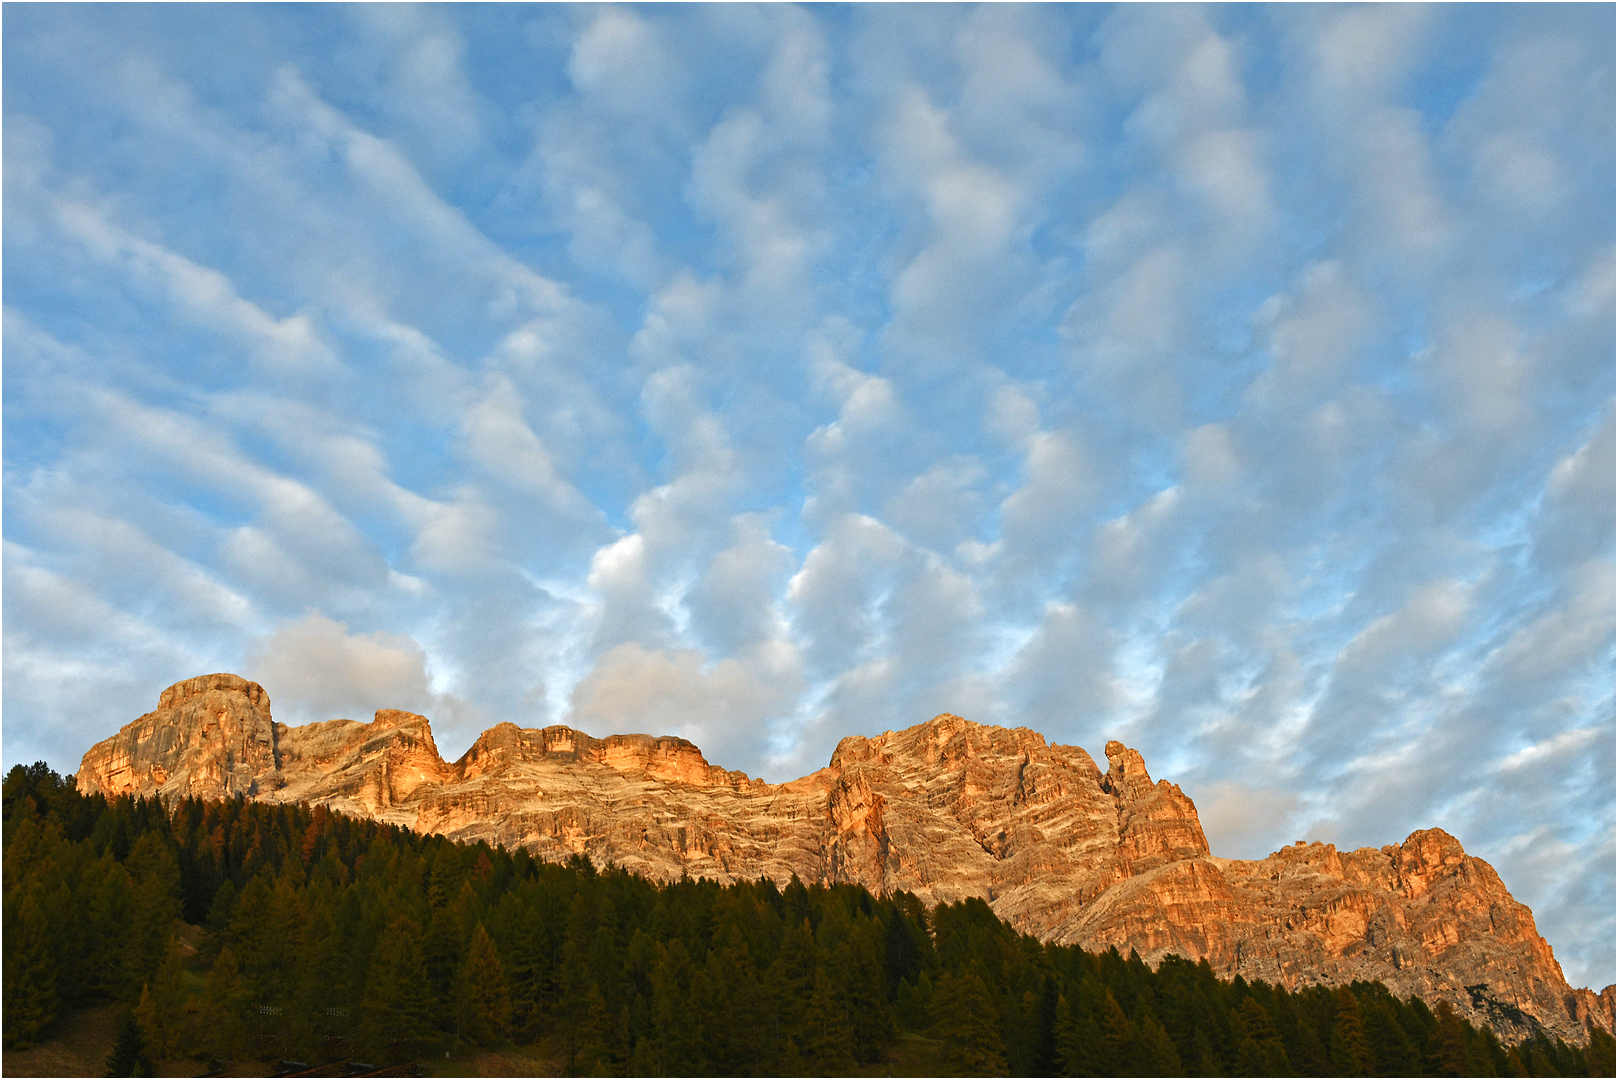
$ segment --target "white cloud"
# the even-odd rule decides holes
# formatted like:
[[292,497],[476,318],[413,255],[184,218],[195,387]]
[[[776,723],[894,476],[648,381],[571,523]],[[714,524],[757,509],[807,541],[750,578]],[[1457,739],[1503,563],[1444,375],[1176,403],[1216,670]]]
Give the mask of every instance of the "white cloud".
[[573,690],[568,724],[599,736],[614,733],[678,734],[706,750],[711,764],[757,772],[762,762],[767,723],[789,711],[797,688],[794,670],[754,669],[732,658],[709,664],[698,649],[649,649],[631,642],[609,649]]
[[655,115],[668,106],[672,90],[681,80],[678,64],[655,29],[629,9],[615,7],[603,9],[586,25],[573,44],[567,72],[577,90],[627,113],[650,113]]
[[1220,781],[1190,790],[1211,851],[1220,857],[1253,859],[1266,857],[1288,842],[1289,825],[1296,820],[1301,806],[1299,798],[1291,791],[1269,788],[1254,788],[1237,781]]
[[355,63],[366,70],[354,73],[374,90],[372,96],[379,108],[393,119],[415,159],[434,169],[471,155],[485,138],[478,99],[465,70],[467,43],[451,24],[430,8],[371,6],[345,10],[344,15],[354,23],[361,43]]
[[257,639],[245,660],[241,674],[262,684],[270,694],[277,721],[294,725],[342,717],[368,723],[376,709],[395,708],[425,714],[430,720],[448,722],[456,711],[466,707],[451,696],[435,691],[424,648],[408,635],[383,631],[351,632],[346,624],[311,610],[299,619],[282,621],[272,632]]
[[735,654],[765,643],[786,641],[789,631],[779,603],[785,581],[797,567],[790,549],[772,539],[765,521],[757,514],[743,514],[732,519],[733,544],[715,555],[684,598],[693,615],[693,633],[711,643],[722,654]]
[[[184,676],[265,659],[277,708],[358,713],[397,704],[433,714],[447,753],[490,719],[681,730],[716,758],[781,780],[821,765],[839,736],[912,724],[944,709],[1092,746],[1122,734],[1204,799],[1213,831],[1249,851],[1284,840],[1262,822],[1378,845],[1436,824],[1493,858],[1580,970],[1610,972],[1613,616],[1612,281],[1611,195],[1611,22],[1596,8],[896,8],[602,8],[378,9],[340,13],[313,37],[292,17],[232,7],[199,25],[182,9],[24,5],[8,12],[6,179],[6,753],[73,757]],[[352,676],[368,700],[337,701]]]

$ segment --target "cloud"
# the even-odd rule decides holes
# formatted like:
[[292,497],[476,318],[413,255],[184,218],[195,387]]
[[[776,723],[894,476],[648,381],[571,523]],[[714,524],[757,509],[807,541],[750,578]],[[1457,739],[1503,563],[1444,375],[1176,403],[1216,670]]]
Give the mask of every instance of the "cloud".
[[907,726],[946,710],[1091,748],[1120,735],[1204,802],[1212,834],[1251,855],[1305,833],[1379,845],[1437,824],[1498,865],[1574,970],[1605,983],[1612,971],[1613,318],[1611,17],[1598,8],[863,7],[841,16],[820,8],[180,9],[25,5],[6,12],[5,753],[71,761],[183,676],[254,666],[288,718],[402,705],[431,715],[447,754],[494,720],[679,731],[718,760],[780,781],[821,766],[840,736]]
[[728,768],[759,769],[770,722],[779,718],[790,707],[796,688],[792,670],[753,670],[734,659],[708,664],[701,651],[689,649],[648,649],[632,642],[610,648],[572,691],[569,724],[597,735],[616,733],[679,734],[707,750],[711,763]]
[[1199,787],[1192,793],[1211,851],[1220,857],[1256,859],[1265,857],[1284,845],[1289,822],[1295,820],[1301,807],[1301,800],[1292,792],[1270,788],[1254,788],[1236,781],[1220,781]]
[[1024,644],[1006,670],[1009,693],[1018,699],[1020,723],[1094,745],[1113,737],[1115,713],[1123,692],[1114,666],[1119,644],[1118,635],[1076,604],[1053,602],[1029,640]]
[[789,631],[779,600],[784,582],[797,567],[791,550],[773,539],[765,522],[757,515],[739,515],[732,520],[733,544],[715,555],[684,598],[691,612],[693,631],[723,655],[740,653],[760,644],[787,640]]
[[368,723],[376,709],[394,708],[421,713],[432,719],[449,719],[435,714],[454,704],[434,692],[424,649],[408,635],[385,632],[351,633],[347,625],[312,610],[299,619],[282,621],[272,632],[258,639],[245,659],[243,675],[269,688],[277,721],[293,725],[335,718],[355,719]]
[[666,108],[680,74],[677,63],[655,29],[629,9],[607,8],[590,20],[574,41],[566,71],[578,91],[598,99],[623,112],[636,113]]

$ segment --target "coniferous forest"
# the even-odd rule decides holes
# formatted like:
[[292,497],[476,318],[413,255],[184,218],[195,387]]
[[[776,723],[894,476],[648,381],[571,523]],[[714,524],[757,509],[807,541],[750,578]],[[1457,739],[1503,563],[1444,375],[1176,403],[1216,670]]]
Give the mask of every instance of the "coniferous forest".
[[576,858],[565,866],[535,862],[525,851],[464,844],[298,805],[86,798],[43,764],[14,768],[4,779],[4,1045],[13,1051],[50,1037],[60,1017],[84,1007],[114,1005],[125,1015],[108,1069],[138,1075],[155,1060],[195,1059],[199,1072],[223,1062],[442,1062],[446,1052],[479,1046],[541,1046],[556,1069],[571,1074],[692,1075],[884,1074],[890,1070],[963,1075],[1614,1075],[1614,1040],[1597,1030],[1585,1048],[1537,1037],[1510,1048],[1442,1006],[1397,1000],[1379,983],[1297,990],[1216,978],[1207,965],[1169,958],[1155,972],[1136,958],[1045,944],[1011,929],[978,900],[928,909],[908,893],[879,898],[861,888],[690,881],[661,885]]

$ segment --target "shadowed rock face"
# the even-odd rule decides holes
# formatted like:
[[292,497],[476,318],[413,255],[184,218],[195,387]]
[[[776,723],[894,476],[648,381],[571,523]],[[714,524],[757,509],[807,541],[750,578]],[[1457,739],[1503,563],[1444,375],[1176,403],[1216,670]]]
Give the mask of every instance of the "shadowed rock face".
[[526,730],[505,722],[489,730],[453,765],[441,760],[425,717],[381,709],[369,725],[343,719],[293,728],[273,722],[264,689],[233,674],[188,679],[163,692],[158,707],[86,753],[76,779],[81,792],[305,802],[459,839],[526,847],[540,858],[559,860],[578,852],[660,881],[691,877],[862,884],[878,894],[905,889],[932,903],[980,897],[1010,924],[1043,939],[1092,949],[1134,949],[1153,965],[1169,954],[1208,960],[1217,973],[1297,986],[1377,978],[1399,995],[1451,1001],[1461,1013],[1511,1039],[1539,1026],[1581,1042],[1587,1021],[1613,1030],[1614,991],[1572,990],[1526,907],[1514,901],[1494,871],[1440,829],[1417,831],[1402,844],[1340,853],[1330,845],[1300,843],[1256,862],[1212,857],[1191,800],[1168,781],[1153,782],[1139,753],[1117,742],[1107,743],[1105,773],[1083,749],[1049,744],[1033,730],[985,727],[946,713],[904,731],[843,739],[824,770],[777,786],[711,765],[693,744],[670,736],[616,735],[601,740],[563,726]]

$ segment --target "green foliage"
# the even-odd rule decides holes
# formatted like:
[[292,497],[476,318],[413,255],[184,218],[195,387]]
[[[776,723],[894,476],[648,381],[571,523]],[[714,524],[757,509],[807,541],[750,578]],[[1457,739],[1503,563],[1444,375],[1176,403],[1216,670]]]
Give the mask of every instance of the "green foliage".
[[138,1022],[133,1014],[128,1014],[121,1022],[113,1049],[107,1058],[105,1075],[109,1077],[149,1077],[154,1075],[154,1066],[147,1052]]
[[405,1060],[421,1056],[429,1041],[438,1007],[427,978],[427,968],[420,943],[421,929],[407,917],[401,916],[388,927],[375,948],[361,1004],[362,1023],[361,1046],[367,1057],[387,1062]]
[[505,1037],[509,1030],[512,1009],[510,989],[494,943],[483,924],[479,921],[473,934],[464,963],[459,974],[458,987],[454,998],[460,1011],[460,1028],[462,1036],[475,1044],[490,1045]]
[[32,1045],[56,1017],[59,1006],[56,988],[56,960],[50,947],[50,930],[39,894],[36,890],[23,895],[20,905],[7,904],[4,937],[4,1036],[6,1049],[22,1049]]
[[[4,1043],[11,1050],[40,1040],[65,1010],[116,1002],[128,1015],[109,1069],[131,1076],[158,1058],[406,1062],[460,1046],[541,1041],[573,1074],[786,1075],[877,1072],[897,1046],[940,1073],[967,1075],[1613,1075],[1614,1040],[1596,1031],[1583,1049],[1541,1036],[1508,1048],[1449,1009],[1396,999],[1378,983],[1296,990],[1217,979],[1207,964],[1168,958],[1154,971],[1136,957],[1043,944],[1006,926],[980,899],[928,908],[908,893],[879,898],[858,887],[688,880],[662,886],[580,857],[558,866],[488,845],[466,845],[300,805],[87,798],[43,765],[14,769],[4,778]],[[176,940],[177,919],[202,928],[194,956]]]
[[959,973],[946,972],[940,980],[935,998],[935,1035],[944,1045],[942,1065],[950,1075],[981,1076],[1003,1076],[1009,1073],[999,1011],[991,996],[982,964],[974,964]]

